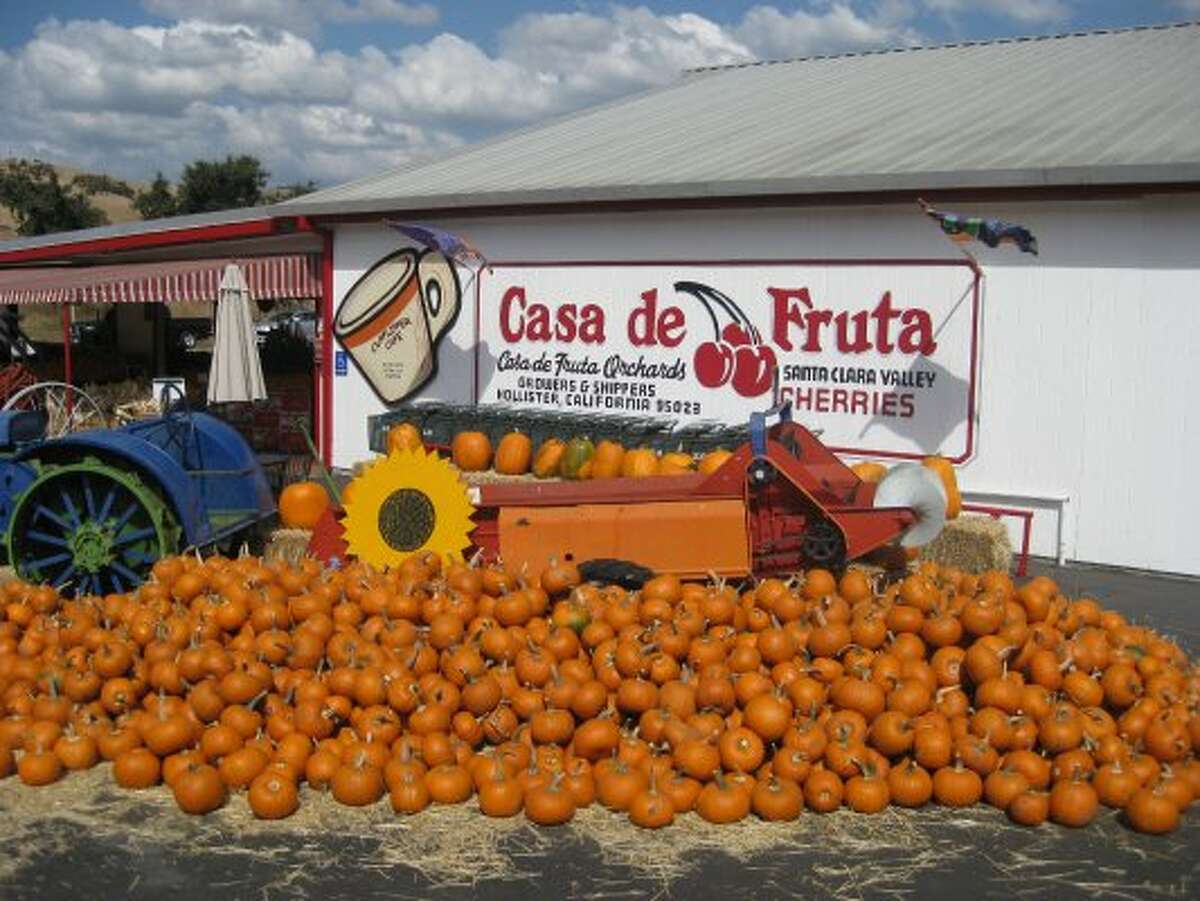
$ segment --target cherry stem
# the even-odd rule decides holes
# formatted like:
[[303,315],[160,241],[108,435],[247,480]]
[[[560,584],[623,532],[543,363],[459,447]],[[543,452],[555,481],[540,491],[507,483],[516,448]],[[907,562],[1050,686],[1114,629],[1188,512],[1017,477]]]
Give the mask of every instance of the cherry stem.
[[677,282],[674,286],[677,291],[681,291],[688,294],[698,300],[708,315],[713,327],[715,340],[720,341],[721,338],[719,324],[709,304],[702,295],[693,289],[698,283],[686,282]]
[[708,306],[707,301],[712,301],[718,304],[734,322],[745,327],[746,331],[755,335],[756,343],[761,343],[757,336],[757,331],[743,312],[732,299],[708,285],[696,282],[687,281],[675,282],[675,290],[682,290],[695,296]]

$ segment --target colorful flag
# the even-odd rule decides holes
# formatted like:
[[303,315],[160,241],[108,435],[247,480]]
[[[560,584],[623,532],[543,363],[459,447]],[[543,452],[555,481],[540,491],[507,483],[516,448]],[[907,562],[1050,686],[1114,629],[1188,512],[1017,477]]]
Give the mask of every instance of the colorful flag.
[[951,240],[962,243],[977,239],[993,249],[1002,243],[1013,243],[1023,252],[1038,255],[1037,240],[1028,229],[1018,224],[996,219],[986,219],[979,217],[968,217],[936,210],[923,200],[918,201],[925,213],[937,222],[942,230]]
[[388,225],[425,247],[440,251],[447,257],[465,266],[476,268],[488,265],[486,258],[473,246],[462,237],[432,226],[386,221]]

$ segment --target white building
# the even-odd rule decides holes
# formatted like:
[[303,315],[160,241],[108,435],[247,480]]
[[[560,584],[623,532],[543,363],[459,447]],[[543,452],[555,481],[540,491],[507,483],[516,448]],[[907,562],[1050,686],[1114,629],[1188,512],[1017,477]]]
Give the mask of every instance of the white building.
[[[1200,316],[1200,24],[744,65],[686,73],[677,83],[465,149],[456,154],[301,197],[263,214],[331,236],[331,263],[326,328],[324,445],[337,466],[368,456],[366,417],[418,398],[586,405],[585,396],[647,390],[683,416],[741,420],[771,396],[696,373],[698,344],[716,338],[702,303],[675,282],[702,282],[737,300],[770,349],[802,419],[849,454],[893,456],[938,452],[960,459],[959,478],[969,501],[1033,511],[1033,552],[1085,561],[1200,575],[1200,551],[1187,526],[1200,495],[1182,467],[1200,456],[1196,405],[1200,368],[1192,348]],[[345,300],[366,271],[413,242],[384,222],[426,223],[468,237],[494,266],[478,278],[460,268],[458,316],[419,290],[427,310],[396,297],[411,259],[396,256]],[[919,196],[943,210],[1017,222],[1036,235],[1041,254],[949,242],[915,202]],[[556,389],[553,374],[514,368],[544,353],[575,366]],[[627,330],[648,292],[654,292],[656,323]],[[453,275],[418,272],[453,302]],[[544,304],[552,318],[544,336],[533,305]],[[614,355],[634,370],[602,371]],[[891,386],[884,371],[916,380]],[[894,315],[877,307],[887,292]],[[669,305],[684,317],[661,319]]]

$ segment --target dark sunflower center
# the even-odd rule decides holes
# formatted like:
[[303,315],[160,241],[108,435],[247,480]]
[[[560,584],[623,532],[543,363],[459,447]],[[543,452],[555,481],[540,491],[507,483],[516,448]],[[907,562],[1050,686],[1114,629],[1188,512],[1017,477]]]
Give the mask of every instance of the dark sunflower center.
[[404,488],[392,492],[380,506],[378,517],[379,532],[390,547],[398,551],[413,551],[424,545],[433,533],[436,517],[433,505],[427,496],[417,489]]

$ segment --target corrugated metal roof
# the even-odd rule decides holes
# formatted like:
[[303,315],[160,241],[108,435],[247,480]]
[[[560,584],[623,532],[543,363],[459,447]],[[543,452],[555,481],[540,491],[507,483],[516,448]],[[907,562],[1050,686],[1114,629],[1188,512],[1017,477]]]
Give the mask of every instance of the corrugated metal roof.
[[279,207],[294,213],[312,214],[578,201],[929,189],[1180,182],[1200,182],[1200,22],[1181,25],[920,48],[696,70],[678,82],[476,145],[440,160],[416,164],[297,198]]

